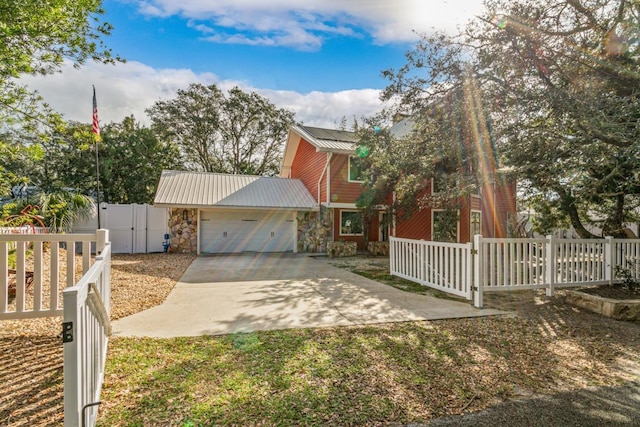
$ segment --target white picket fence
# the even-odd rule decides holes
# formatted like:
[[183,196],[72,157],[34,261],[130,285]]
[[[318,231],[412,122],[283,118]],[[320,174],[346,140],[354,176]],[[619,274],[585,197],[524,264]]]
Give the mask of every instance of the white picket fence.
[[[0,320],[58,316],[62,315],[61,296],[62,288],[74,286],[76,279],[76,256],[81,257],[82,275],[89,270],[91,262],[91,243],[97,241],[97,233],[91,234],[0,234]],[[42,274],[45,262],[50,272],[46,277]],[[61,244],[66,250],[66,261],[61,255]],[[9,255],[15,264],[15,268],[9,268]],[[27,256],[31,261],[27,267]],[[62,274],[62,265],[66,273]]]
[[391,274],[446,292],[469,299],[473,298],[472,293],[471,243],[466,244],[448,243],[406,239],[391,237],[390,242],[390,268]]
[[545,288],[548,295],[553,295],[554,288],[602,284],[616,282],[616,268],[625,267],[636,279],[640,279],[640,240],[614,239],[610,237],[603,239],[557,239],[552,236],[536,239],[492,239],[475,236],[472,244],[455,244],[390,238],[390,269],[392,274],[447,292],[473,300],[476,307],[483,307],[483,293],[490,292]]
[[96,422],[101,391],[103,383],[108,341],[111,332],[110,315],[111,247],[110,243],[98,242],[98,246],[101,250],[92,267],[75,286],[64,290],[63,295],[64,310],[63,321],[64,387],[64,427],[94,426]]
[[[0,234],[0,320],[63,316],[64,420],[64,426],[94,426],[103,377],[108,339],[110,332],[110,280],[111,250],[107,230],[98,230],[93,234]],[[97,254],[92,258],[91,244],[95,244]],[[77,256],[81,265],[81,271],[76,271]]]

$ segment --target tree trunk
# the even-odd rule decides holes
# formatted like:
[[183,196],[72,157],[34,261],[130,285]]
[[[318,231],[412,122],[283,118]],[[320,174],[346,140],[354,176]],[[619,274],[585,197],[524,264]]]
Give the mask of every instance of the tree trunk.
[[626,234],[624,231],[623,221],[623,217],[625,200],[625,194],[619,194],[615,196],[616,200],[616,204],[615,209],[612,215],[607,218],[603,227],[603,231],[605,235],[614,237],[619,238],[625,238]]
[[554,189],[559,195],[562,201],[561,206],[562,210],[568,215],[571,223],[578,235],[582,238],[590,239],[599,237],[597,236],[587,230],[583,225],[580,220],[577,208],[575,205],[575,199],[562,188],[559,187]]

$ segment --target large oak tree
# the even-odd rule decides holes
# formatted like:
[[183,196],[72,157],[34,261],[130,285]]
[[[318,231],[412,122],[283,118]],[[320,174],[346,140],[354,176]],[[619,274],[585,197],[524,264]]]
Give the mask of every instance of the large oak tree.
[[40,140],[46,134],[45,140],[50,141],[52,133],[59,131],[65,124],[59,115],[48,106],[39,95],[21,84],[20,77],[26,75],[42,75],[57,72],[66,60],[79,67],[88,60],[110,63],[122,60],[103,44],[103,38],[109,35],[112,29],[111,25],[100,18],[103,13],[101,0],[14,0],[0,2],[0,127],[2,131],[0,138],[0,151],[3,155],[0,161],[0,197],[11,196],[13,186],[27,183],[29,173],[21,172],[31,170],[30,164],[38,164],[44,151]]
[[278,108],[263,97],[254,92],[247,93],[236,87],[228,91],[226,95],[216,85],[191,84],[187,90],[179,90],[176,98],[166,101],[158,101],[147,112],[152,120],[154,130],[162,137],[177,144],[180,148],[186,165],[189,169],[213,172],[240,174],[273,175],[278,173],[283,146],[289,126],[293,123],[293,113],[285,109]]
[[[383,72],[391,82],[382,95],[385,100],[396,100],[398,111],[415,116],[416,130],[403,144],[414,147],[417,155],[399,159],[410,166],[420,159],[423,166],[410,179],[418,183],[432,175],[441,155],[437,150],[421,148],[435,144],[456,145],[456,138],[466,135],[478,149],[475,153],[478,180],[494,179],[482,174],[482,158],[489,158],[489,150],[495,150],[497,159],[514,170],[525,196],[542,204],[539,212],[551,213],[548,218],[567,219],[582,237],[593,237],[584,224],[596,221],[605,234],[623,235],[624,222],[637,220],[637,209],[640,202],[640,47],[640,2],[624,0],[490,0],[485,3],[485,11],[453,38],[442,34],[425,35],[413,50],[408,52],[406,66]],[[445,114],[435,114],[450,120],[434,119],[433,109],[444,108]],[[369,137],[367,143],[375,145],[377,139]]]

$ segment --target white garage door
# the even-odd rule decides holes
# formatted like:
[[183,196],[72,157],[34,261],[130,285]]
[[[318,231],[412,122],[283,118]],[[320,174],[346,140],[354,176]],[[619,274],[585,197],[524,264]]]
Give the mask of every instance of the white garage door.
[[202,210],[200,216],[201,225],[200,230],[200,249],[202,253],[269,252],[278,252],[293,251],[294,245],[294,229],[293,212],[248,211],[210,211]]

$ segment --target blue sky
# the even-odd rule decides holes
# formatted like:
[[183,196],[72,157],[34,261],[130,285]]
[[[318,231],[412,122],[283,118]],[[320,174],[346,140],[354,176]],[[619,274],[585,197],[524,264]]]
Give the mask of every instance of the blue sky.
[[[271,45],[250,45],[246,42],[226,43],[205,40],[211,33],[204,33],[193,27],[197,24],[179,16],[159,17],[142,15],[134,5],[111,0],[105,3],[107,10],[106,19],[116,27],[108,41],[113,50],[133,60],[142,62],[157,68],[179,68],[187,65],[196,73],[213,72],[224,80],[240,80],[249,82],[255,87],[277,90],[292,90],[300,92],[319,91],[333,91],[349,89],[380,88],[384,83],[380,76],[382,69],[402,64],[405,51],[413,44],[403,40],[378,45],[370,35],[358,28],[353,28],[354,35],[325,34],[320,45],[275,44]],[[244,31],[244,35],[250,34],[258,38],[264,36],[256,31]],[[228,32],[228,28],[208,26],[213,31]],[[138,42],[130,43],[134,39]]]
[[103,18],[114,26],[113,34],[104,40],[112,50],[126,59],[128,63],[111,66],[90,63],[77,70],[68,65],[58,75],[24,78],[25,82],[40,92],[46,100],[69,119],[88,122],[90,118],[91,84],[96,85],[101,122],[120,121],[126,115],[134,114],[137,119],[146,122],[144,110],[160,99],[172,98],[177,90],[191,83],[217,84],[222,90],[238,85],[245,91],[256,91],[278,106],[291,109],[299,120],[311,125],[332,127],[343,117],[357,117],[373,114],[380,109],[379,92],[387,83],[381,76],[381,70],[403,65],[405,52],[418,40],[414,31],[427,32],[435,28],[449,32],[481,10],[478,0],[141,0],[104,0],[103,5],[106,12]]

